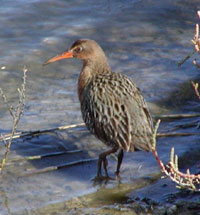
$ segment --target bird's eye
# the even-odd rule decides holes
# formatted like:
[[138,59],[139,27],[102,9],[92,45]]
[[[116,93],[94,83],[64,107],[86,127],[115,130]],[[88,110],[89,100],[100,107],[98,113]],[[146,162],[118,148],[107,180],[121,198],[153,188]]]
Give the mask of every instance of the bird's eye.
[[77,53],[78,53],[82,51],[83,49],[83,48],[79,46],[80,47],[77,47],[73,50]]

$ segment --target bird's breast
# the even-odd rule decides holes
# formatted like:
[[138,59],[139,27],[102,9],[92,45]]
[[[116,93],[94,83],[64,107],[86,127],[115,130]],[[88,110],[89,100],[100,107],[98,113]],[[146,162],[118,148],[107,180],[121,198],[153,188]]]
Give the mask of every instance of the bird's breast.
[[83,67],[83,68],[79,76],[78,83],[78,94],[79,100],[81,103],[83,95],[83,94],[85,90],[88,86],[92,78],[91,71]]
[[81,108],[83,119],[86,124],[87,128],[101,140],[109,146],[117,145],[127,151],[136,149],[150,150],[150,137],[152,133],[152,122],[146,105],[140,92],[134,84],[128,79],[122,75],[113,73],[109,75],[100,75],[90,81],[90,83],[86,85],[81,93],[80,101],[81,103]]

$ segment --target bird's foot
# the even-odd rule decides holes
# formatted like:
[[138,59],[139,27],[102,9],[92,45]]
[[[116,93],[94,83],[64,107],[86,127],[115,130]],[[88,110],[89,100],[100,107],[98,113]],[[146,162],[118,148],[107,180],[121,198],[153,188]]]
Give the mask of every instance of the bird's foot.
[[120,178],[120,171],[116,171],[115,173],[117,178]]
[[113,178],[107,175],[108,176],[104,176],[99,174],[97,176],[92,179],[93,184],[96,185],[106,184],[111,180],[115,180],[115,178]]

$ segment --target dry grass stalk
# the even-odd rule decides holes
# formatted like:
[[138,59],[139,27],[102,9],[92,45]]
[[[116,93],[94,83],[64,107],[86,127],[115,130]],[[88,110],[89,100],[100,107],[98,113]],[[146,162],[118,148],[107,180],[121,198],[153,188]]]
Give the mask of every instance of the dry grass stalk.
[[[199,24],[196,24],[195,30],[195,34],[193,39],[190,41],[192,42],[194,46],[195,52],[198,52],[200,55],[200,43],[199,28]],[[198,88],[199,87],[198,83],[194,83],[192,80],[192,85],[198,98],[200,99],[200,94]],[[193,64],[198,68],[200,68],[200,66],[197,62],[195,58],[193,61]],[[197,11],[197,14],[200,19],[200,11]]]
[[[199,24],[196,24],[195,30],[195,34],[193,39],[190,41],[192,42],[194,46],[195,52],[198,52],[200,55],[200,43],[199,28]],[[193,61],[193,64],[198,68],[200,68],[200,66],[197,62],[195,58]],[[199,12],[198,10],[197,15]]]
[[178,66],[180,66],[186,62],[184,61],[187,61],[192,55],[196,53],[196,50],[194,50],[190,53],[183,59],[179,62],[178,61]]
[[[193,39],[191,41],[193,44],[196,52],[200,53],[200,44],[199,29],[199,24],[196,24],[195,30],[195,34]],[[197,14],[200,19],[200,11],[197,11]]]
[[[80,127],[85,126],[84,122],[79,124],[76,124],[61,126],[53,128],[41,130],[29,131],[16,132],[12,138],[13,139],[17,139],[25,137],[33,137],[41,135],[46,133],[59,131],[64,130],[68,130],[68,129]],[[194,132],[168,132],[164,133],[157,133],[156,136],[157,138],[164,137],[170,137],[185,136],[200,135],[200,133]],[[7,133],[9,134],[1,135],[0,138],[0,142],[3,141],[3,142],[8,141],[10,140],[11,134],[12,133]],[[194,123],[190,126],[197,126],[197,123]],[[177,128],[177,127],[173,129],[171,130],[176,130]],[[185,128],[187,125],[186,123]],[[184,127],[184,126],[185,125],[181,126]],[[188,126],[189,128],[189,125]]]
[[[191,41],[194,46],[194,50],[183,59],[179,62],[178,61],[178,66],[180,66],[187,60],[195,53],[198,52],[200,55],[200,43],[199,28],[199,24],[196,24],[195,29],[195,33],[194,37]],[[198,68],[200,68],[200,66],[197,62],[195,58],[193,61],[193,64]],[[200,19],[200,11],[197,11],[197,14]]]
[[24,72],[23,81],[21,88],[18,88],[19,98],[18,102],[15,108],[10,105],[9,104],[6,96],[1,88],[0,89],[0,94],[9,111],[9,112],[12,117],[13,122],[12,125],[12,131],[10,135],[10,137],[8,141],[3,138],[6,148],[6,150],[3,157],[0,162],[0,173],[2,173],[3,168],[7,160],[8,154],[10,150],[12,144],[13,136],[14,136],[19,122],[22,115],[24,111],[25,103],[25,91],[27,75],[26,74],[28,70],[24,67],[23,72]]
[[[58,131],[71,129],[74,128],[85,126],[85,123],[80,123],[78,124],[66,125],[53,128],[52,128],[41,130],[28,131],[16,132],[12,139],[16,139],[25,137],[29,136],[37,136],[45,133]],[[176,114],[162,115],[156,116],[153,118],[157,119],[159,118],[163,120],[161,121],[168,120],[172,120],[177,119],[188,118],[199,117],[200,115],[199,113],[194,113],[196,114]],[[157,133],[157,137],[167,137],[172,136],[170,137],[182,136],[199,135],[199,133],[172,133],[166,132],[168,133]],[[0,141],[9,141],[10,139],[11,134],[10,133],[0,136]],[[197,126],[198,125],[193,123],[193,126]],[[186,124],[185,126],[187,126]]]
[[[40,130],[28,131],[16,132],[14,136],[12,137],[13,139],[22,138],[28,136],[37,136],[41,134],[45,134],[45,133],[58,131],[65,130],[73,128],[80,127],[85,125],[85,123],[78,123],[80,124],[76,124],[61,126],[57,127],[48,129]],[[12,134],[5,134],[0,137],[0,141],[10,140],[10,135]]]
[[200,94],[198,89],[199,85],[198,83],[194,83],[192,80],[191,83],[193,87],[198,98],[200,99]]
[[162,119],[162,121],[178,119],[188,118],[199,117],[200,115],[200,113],[183,113],[181,114],[167,114],[154,116],[154,119]]
[[28,176],[32,176],[32,175],[44,173],[53,171],[65,168],[68,168],[74,166],[83,164],[93,162],[95,162],[99,159],[97,158],[92,158],[88,159],[83,159],[70,162],[62,164],[55,166],[51,166],[43,168],[38,170],[38,169],[34,171],[33,170],[29,170],[28,173],[25,174],[21,177]]
[[160,159],[157,152],[156,147],[156,140],[157,132],[160,122],[160,120],[158,120],[156,124],[153,136],[153,154],[157,161],[160,167],[162,172],[173,181],[176,183],[178,188],[191,190],[194,191],[200,191],[200,174],[190,174],[190,172],[188,168],[186,172],[187,173],[183,173],[179,170],[178,163],[178,156],[174,154],[174,148],[171,148],[170,157],[170,159],[167,165],[164,165],[162,161]]

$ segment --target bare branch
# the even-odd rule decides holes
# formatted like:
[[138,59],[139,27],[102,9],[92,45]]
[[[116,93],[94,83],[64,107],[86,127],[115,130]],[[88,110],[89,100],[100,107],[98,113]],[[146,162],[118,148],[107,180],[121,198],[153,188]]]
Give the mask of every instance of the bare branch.
[[7,100],[7,98],[2,89],[1,87],[0,89],[0,93],[3,100],[7,107],[8,111],[9,111],[11,116],[13,117],[13,107],[10,105],[9,104]]
[[192,52],[188,54],[185,58],[178,62],[178,66],[181,66],[184,62],[185,64],[185,60],[186,62],[196,51],[197,50],[193,50]]
[[2,97],[5,104],[6,104],[8,111],[9,109],[10,115],[11,115],[13,120],[12,131],[9,139],[7,143],[5,139],[2,140],[6,143],[6,150],[2,159],[0,162],[0,173],[1,173],[6,162],[10,148],[12,143],[13,137],[14,136],[20,119],[24,111],[25,103],[25,90],[27,75],[26,76],[27,70],[24,66],[23,72],[24,71],[23,81],[22,85],[20,89],[18,89],[19,95],[19,100],[17,105],[16,108],[11,108],[13,107],[9,105],[7,98],[4,93],[2,89],[0,89],[0,93]]

